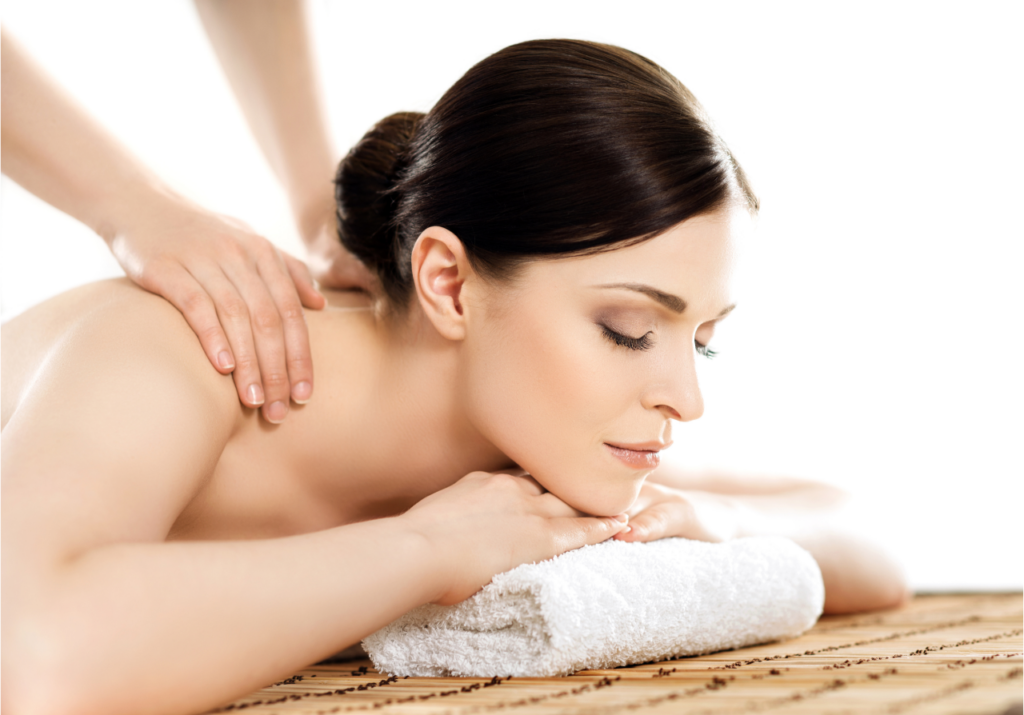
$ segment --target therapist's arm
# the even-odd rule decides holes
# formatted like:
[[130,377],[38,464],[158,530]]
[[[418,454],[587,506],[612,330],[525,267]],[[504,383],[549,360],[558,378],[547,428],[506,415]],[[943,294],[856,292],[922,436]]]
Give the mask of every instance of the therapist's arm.
[[223,374],[233,373],[236,389],[244,405],[262,409],[264,417],[276,423],[287,415],[290,398],[304,403],[312,395],[313,373],[302,306],[321,309],[325,301],[313,286],[305,266],[235,219],[213,214],[174,192],[59,88],[5,29],[0,44],[2,71],[2,134],[3,172],[35,195],[90,227],[103,238],[132,280],[176,305],[196,333],[210,361]]
[[337,234],[333,178],[339,160],[329,134],[310,33],[308,6],[300,0],[196,0],[197,11],[252,131],[268,161],[286,191],[299,232],[309,252],[309,263],[315,277],[324,287],[374,289],[375,281],[362,263],[342,248]]

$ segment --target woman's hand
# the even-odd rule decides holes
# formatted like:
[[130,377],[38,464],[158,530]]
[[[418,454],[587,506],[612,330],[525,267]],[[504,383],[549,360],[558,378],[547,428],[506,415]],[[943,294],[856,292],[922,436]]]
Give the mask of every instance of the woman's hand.
[[738,536],[739,507],[728,495],[699,491],[686,491],[648,481],[643,486],[637,499],[628,511],[629,526],[614,537],[619,540],[630,542],[645,542],[671,537],[678,537],[711,542],[722,542]]
[[525,563],[541,561],[570,550],[604,541],[620,532],[626,525],[626,517],[601,518],[585,516],[548,492],[530,477],[497,473],[473,472],[449,487],[422,500],[399,518],[411,530],[427,540],[432,551],[438,554],[446,574],[438,582],[444,585],[433,602],[444,605],[460,602],[473,594],[489,582],[493,576]]
[[129,277],[143,288],[160,295],[179,309],[198,337],[210,362],[223,374],[232,373],[239,397],[245,406],[262,409],[263,417],[274,424],[285,420],[291,399],[300,404],[309,400],[314,386],[308,334],[301,306],[320,310],[326,304],[322,294],[318,293],[304,264],[276,247],[241,221],[211,213],[176,196],[135,209],[108,238],[111,249]]

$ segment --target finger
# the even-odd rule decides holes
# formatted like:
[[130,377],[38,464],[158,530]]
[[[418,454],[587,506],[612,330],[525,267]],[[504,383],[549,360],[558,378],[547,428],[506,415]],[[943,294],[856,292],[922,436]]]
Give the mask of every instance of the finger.
[[522,475],[514,476],[518,483],[532,496],[539,496],[544,494],[547,492],[540,483],[529,474],[523,473]]
[[281,252],[281,256],[292,280],[301,302],[307,308],[319,310],[326,306],[326,299],[316,288],[307,265],[285,252]]
[[151,277],[150,282],[153,291],[163,296],[182,313],[189,325],[196,334],[208,358],[215,368],[223,374],[229,374],[235,367],[235,361],[228,338],[223,329],[215,306],[215,302],[201,284],[185,269],[176,264]]
[[625,515],[621,515],[614,517],[566,517],[554,520],[554,527],[556,531],[555,544],[559,554],[588,545],[600,543],[611,538],[626,528],[627,522]]
[[257,267],[267,286],[281,318],[283,328],[287,370],[290,387],[290,398],[298,404],[305,404],[311,398],[313,390],[313,368],[306,321],[295,285],[287,272],[286,263],[281,255],[275,255],[274,260],[260,262]]
[[205,286],[214,303],[221,325],[225,331],[234,357],[235,365],[233,377],[237,392],[242,403],[250,408],[258,408],[264,404],[265,399],[258,359],[253,338],[249,312],[245,302],[239,294],[234,285],[218,268],[208,271],[196,270],[195,279]]
[[289,411],[290,385],[286,360],[287,356],[282,318],[265,282],[258,271],[254,272],[232,265],[228,276],[247,306],[250,324],[264,397],[261,413],[268,422],[278,424],[285,419]]
[[678,515],[674,518],[670,509],[662,505],[658,505],[650,508],[633,517],[628,526],[628,530],[618,536],[620,540],[635,542],[643,542],[654,541],[674,534],[669,533],[671,525],[678,522]]

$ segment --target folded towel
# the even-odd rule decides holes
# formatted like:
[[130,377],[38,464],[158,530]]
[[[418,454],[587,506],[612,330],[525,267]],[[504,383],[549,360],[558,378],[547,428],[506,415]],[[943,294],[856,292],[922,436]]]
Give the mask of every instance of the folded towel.
[[423,605],[366,638],[363,644],[379,671],[401,676],[555,676],[586,669],[606,668],[736,648],[796,636],[812,626],[823,609],[824,589],[819,568],[811,555],[785,538],[758,537],[713,544],[676,538],[647,543],[608,542],[579,549],[540,563],[524,565],[497,576],[476,595],[454,606]]

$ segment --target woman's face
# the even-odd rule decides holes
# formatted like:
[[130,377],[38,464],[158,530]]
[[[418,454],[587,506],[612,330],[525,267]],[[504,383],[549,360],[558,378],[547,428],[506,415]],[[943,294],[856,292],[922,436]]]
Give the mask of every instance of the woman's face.
[[483,435],[548,490],[582,512],[599,515],[621,514],[632,504],[645,478],[658,464],[657,451],[671,444],[672,422],[695,420],[704,412],[697,372],[718,322],[731,310],[730,284],[741,234],[751,225],[746,211],[735,209],[692,218],[656,238],[633,246],[583,257],[536,261],[523,266],[513,281],[487,285],[467,307],[467,325],[460,385],[469,416]]

